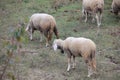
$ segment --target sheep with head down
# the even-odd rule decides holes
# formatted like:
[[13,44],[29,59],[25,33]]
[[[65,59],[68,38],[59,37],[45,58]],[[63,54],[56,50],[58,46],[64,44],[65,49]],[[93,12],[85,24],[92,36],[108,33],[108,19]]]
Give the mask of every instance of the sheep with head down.
[[87,22],[87,18],[88,14],[92,15],[93,19],[92,18],[92,23],[94,21],[94,17],[96,17],[97,23],[98,28],[101,24],[102,15],[104,7],[104,0],[82,0],[82,13],[84,17],[85,15],[85,22]]
[[95,57],[96,51],[96,47],[95,43],[91,40],[86,38],[81,37],[77,38],[73,37],[69,37],[64,40],[60,39],[55,39],[53,43],[53,47],[55,51],[58,49],[60,49],[62,53],[66,52],[67,54],[68,60],[68,64],[67,71],[69,71],[71,66],[71,58],[73,58],[73,64],[72,68],[75,68],[75,57],[79,56],[84,57],[82,58],[86,61],[85,62],[88,66],[88,77],[90,77],[95,71],[96,73],[96,62]]
[[46,46],[50,45],[49,44],[50,39],[51,40],[53,32],[54,32],[57,38],[59,38],[58,35],[57,27],[56,26],[56,22],[54,17],[48,14],[44,13],[37,13],[33,14],[30,18],[29,22],[26,28],[26,31],[29,32],[30,38],[31,41],[33,38],[32,34],[33,34],[35,30],[39,30],[41,34],[41,38],[40,41],[42,41],[42,35],[44,34],[46,38]]
[[111,6],[112,10],[110,11],[116,15],[118,15],[120,11],[120,0],[113,0]]

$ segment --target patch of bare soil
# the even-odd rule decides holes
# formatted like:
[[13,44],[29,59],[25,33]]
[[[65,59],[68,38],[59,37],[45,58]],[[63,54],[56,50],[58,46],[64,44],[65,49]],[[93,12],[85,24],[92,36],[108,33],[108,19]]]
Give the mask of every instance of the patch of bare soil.
[[120,64],[120,61],[116,60],[116,58],[115,57],[106,55],[105,57],[111,60],[109,61],[115,64]]
[[120,28],[118,28],[110,30],[110,35],[115,36],[120,36]]
[[63,78],[65,77],[57,73],[49,72],[44,71],[37,69],[29,69],[28,74],[27,80],[66,80]]
[[120,61],[115,58],[116,57],[106,55],[105,57],[109,59],[110,61],[108,62],[115,64],[113,65],[117,65],[115,67],[110,70],[106,70],[107,72],[110,71],[120,72]]

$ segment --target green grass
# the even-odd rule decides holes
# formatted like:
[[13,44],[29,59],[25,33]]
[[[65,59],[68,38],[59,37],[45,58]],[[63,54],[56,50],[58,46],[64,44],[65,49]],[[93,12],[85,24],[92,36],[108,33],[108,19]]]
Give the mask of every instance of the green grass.
[[[21,78],[21,80],[69,80],[116,80],[120,79],[120,27],[120,15],[118,16],[115,15],[109,12],[110,7],[111,9],[111,4],[112,0],[105,0],[105,9],[103,13],[103,17],[102,24],[100,28],[100,32],[98,37],[97,34],[97,24],[95,23],[91,23],[90,18],[87,23],[84,23],[81,12],[82,7],[81,5],[81,1],[79,0],[73,3],[71,3],[64,5],[57,10],[56,12],[54,8],[52,8],[53,4],[53,0],[24,0],[20,3],[17,3],[17,0],[1,0],[0,5],[0,39],[0,53],[0,60],[2,59],[1,57],[4,53],[6,51],[3,51],[2,43],[4,39],[8,39],[11,31],[11,29],[15,29],[17,28],[19,23],[24,24],[23,26],[26,27],[27,24],[31,15],[38,12],[52,14],[55,18],[57,23],[57,27],[59,32],[60,38],[65,39],[65,38],[70,36],[81,37],[86,37],[91,39],[96,43],[97,47],[97,53],[96,57],[97,63],[97,72],[96,76],[93,76],[90,78],[87,77],[87,67],[83,60],[83,59],[78,57],[76,60],[77,65],[75,70],[71,70],[70,72],[66,72],[67,64],[67,58],[66,54],[61,54],[59,50],[56,52],[53,51],[52,47],[45,48],[45,38],[44,41],[40,43],[39,41],[40,37],[39,32],[35,32],[33,36],[35,40],[33,41],[29,41],[27,33],[26,33],[25,37],[27,38],[27,42],[24,42],[23,45],[22,49],[23,53],[20,56],[19,70],[20,72],[19,74]],[[52,45],[53,40],[57,37],[53,36],[51,43]]]

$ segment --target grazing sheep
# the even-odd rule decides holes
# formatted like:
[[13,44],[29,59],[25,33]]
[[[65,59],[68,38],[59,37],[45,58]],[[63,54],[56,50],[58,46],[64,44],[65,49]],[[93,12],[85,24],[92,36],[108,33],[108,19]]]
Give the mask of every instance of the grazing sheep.
[[93,18],[92,21],[93,23],[94,21],[94,16],[96,16],[97,22],[97,24],[98,28],[101,24],[102,14],[104,6],[104,0],[83,0],[82,3],[82,13],[84,17],[85,15],[85,22],[87,22],[87,18],[88,14],[91,14]]
[[88,77],[89,77],[94,73],[92,72],[96,71],[96,62],[95,57],[96,51],[96,47],[95,43],[91,40],[86,38],[80,37],[81,38],[69,37],[64,40],[58,39],[54,40],[53,45],[54,50],[57,51],[55,50],[60,49],[62,53],[66,52],[67,53],[68,61],[68,66],[67,71],[69,71],[71,66],[71,58],[73,58],[73,69],[75,65],[75,57],[79,56],[83,57],[83,58],[88,66]]
[[111,12],[117,15],[119,14],[120,10],[120,0],[113,0],[112,5],[111,4],[112,9]]
[[[36,13],[31,16],[28,24],[26,30],[27,31],[29,32],[30,37],[31,41],[33,39],[32,35],[34,32],[34,30],[38,30],[42,33],[40,34],[44,34],[46,38],[46,46],[50,45],[49,44],[49,40],[50,41],[52,37],[52,35],[53,31],[58,39],[59,37],[58,36],[58,32],[56,26],[56,22],[53,16],[49,15],[50,14],[40,13]],[[42,35],[40,40],[41,42],[42,40]]]

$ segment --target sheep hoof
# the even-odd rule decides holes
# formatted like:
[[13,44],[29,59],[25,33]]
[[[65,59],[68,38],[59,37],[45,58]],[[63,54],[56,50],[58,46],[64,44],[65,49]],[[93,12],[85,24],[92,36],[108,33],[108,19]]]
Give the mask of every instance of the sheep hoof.
[[97,27],[99,28],[101,24],[100,22]]
[[87,77],[92,77],[90,76],[94,73],[90,73],[90,75],[89,73]]
[[49,44],[46,44],[46,47],[49,47]]
[[87,21],[88,20],[83,21],[86,23]]
[[69,72],[69,70],[66,71]]
[[86,76],[89,77],[90,77],[90,75]]
[[33,41],[33,39],[30,39],[30,41]]

